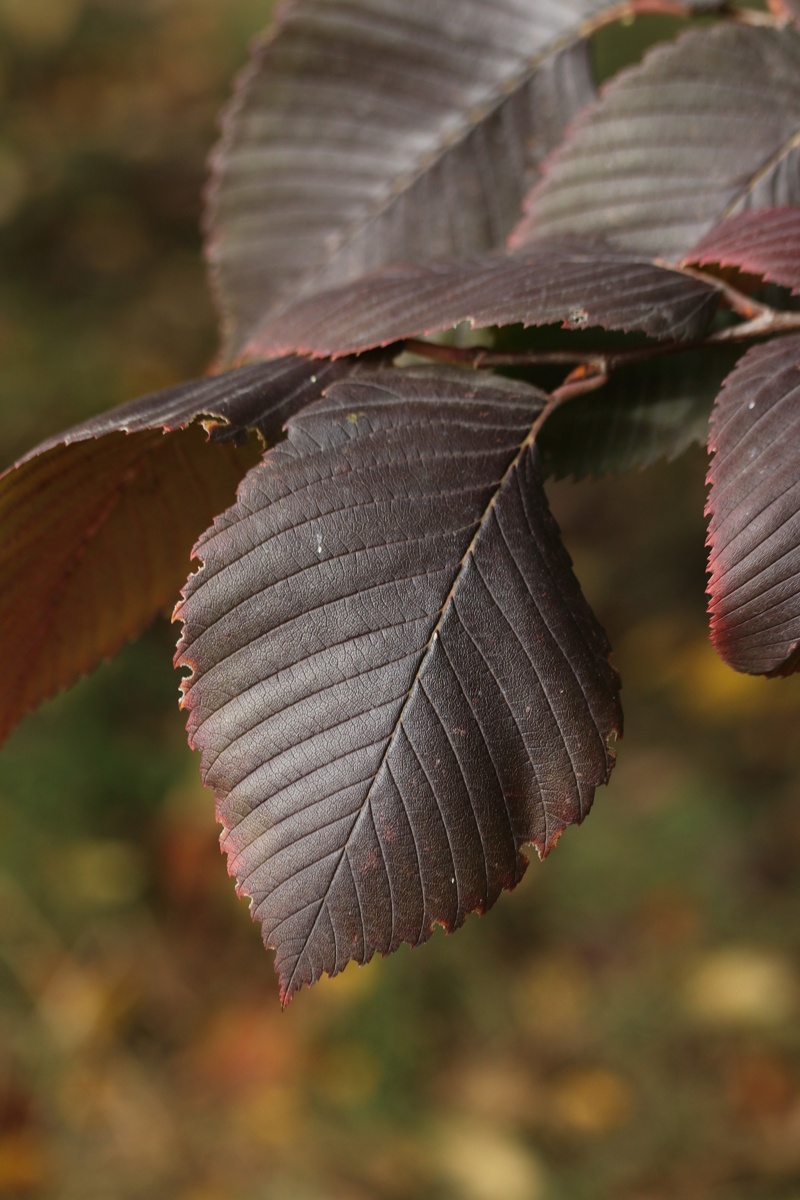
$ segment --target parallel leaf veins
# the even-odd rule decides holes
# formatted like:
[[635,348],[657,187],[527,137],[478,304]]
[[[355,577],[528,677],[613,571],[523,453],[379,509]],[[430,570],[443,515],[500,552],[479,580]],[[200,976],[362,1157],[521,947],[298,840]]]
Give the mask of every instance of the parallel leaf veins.
[[800,337],[791,335],[750,349],[727,379],[713,411],[710,447],[714,455],[709,472],[709,587],[712,640],[723,659],[738,670],[756,674],[788,674],[798,669],[800,641],[800,478],[798,472],[798,439],[800,435]]
[[545,855],[568,824],[582,820],[614,763],[610,742],[621,726],[616,675],[608,663],[608,644],[577,585],[544,496],[531,428],[543,398],[527,386],[434,368],[423,371],[390,371],[333,386],[322,401],[290,420],[287,438],[247,477],[236,502],[196,547],[203,565],[189,580],[177,613],[185,625],[175,662],[193,671],[184,684],[190,741],[203,751],[203,778],[216,790],[229,868],[262,924],[265,944],[275,947],[283,999],[326,973],[428,938],[435,923],[454,930],[471,911],[483,911],[520,879],[526,864],[519,848],[530,841]]

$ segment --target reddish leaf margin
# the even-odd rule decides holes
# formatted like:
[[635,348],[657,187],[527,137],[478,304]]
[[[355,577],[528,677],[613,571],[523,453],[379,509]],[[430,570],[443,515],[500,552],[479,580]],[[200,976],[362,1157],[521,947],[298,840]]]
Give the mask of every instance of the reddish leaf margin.
[[798,447],[800,440],[800,335],[776,339],[748,350],[726,381],[714,407],[709,446],[714,456],[709,469],[709,606],[712,640],[721,657],[737,670],[752,674],[787,675],[800,668],[800,479]]

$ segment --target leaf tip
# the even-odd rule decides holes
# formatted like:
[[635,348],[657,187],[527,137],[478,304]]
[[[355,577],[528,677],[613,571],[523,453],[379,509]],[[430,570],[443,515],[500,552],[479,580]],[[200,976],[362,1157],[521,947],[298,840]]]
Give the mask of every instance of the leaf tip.
[[537,840],[533,844],[540,862],[544,862],[545,860],[556,846],[566,829],[566,825],[563,825],[554,831],[549,833],[546,839]]

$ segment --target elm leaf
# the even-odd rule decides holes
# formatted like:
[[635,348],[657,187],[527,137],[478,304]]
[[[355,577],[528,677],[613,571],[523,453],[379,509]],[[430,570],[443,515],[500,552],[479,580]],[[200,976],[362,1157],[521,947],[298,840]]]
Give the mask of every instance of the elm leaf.
[[185,576],[193,543],[216,514],[233,500],[237,484],[259,454],[254,446],[212,445],[193,421],[204,418],[216,436],[241,434],[246,428],[256,428],[269,440],[276,440],[289,413],[320,396],[325,384],[354,370],[353,361],[319,362],[290,358],[187,383],[127,403],[43,442],[0,476],[0,648],[4,678],[0,691],[0,742],[27,711],[86,673],[136,635],[175,600]]
[[699,265],[718,264],[723,267],[734,267],[745,273],[759,276],[767,282],[788,288],[795,294],[800,293],[800,207],[779,207],[745,212],[728,218],[708,232],[684,259],[684,263],[694,263]]
[[324,355],[348,353],[450,328],[464,321],[478,327],[521,323],[527,326],[559,322],[579,330],[594,325],[616,330],[637,330],[656,338],[686,340],[699,336],[713,317],[719,295],[712,284],[602,244],[572,242],[566,246],[525,256],[399,266],[300,301],[260,329],[247,348],[250,355],[274,355],[291,351]]
[[617,681],[603,633],[581,593],[544,496],[532,427],[544,396],[523,384],[441,367],[366,375],[332,386],[321,401],[289,420],[286,439],[246,476],[235,505],[217,519],[195,548],[203,565],[187,582],[176,616],[184,623],[175,663],[192,671],[183,683],[190,744],[202,750],[202,778],[215,789],[228,864],[275,954],[284,1004],[298,988],[347,965],[427,940],[435,923],[453,931],[473,911],[485,912],[525,871],[524,842],[547,854],[565,827],[586,817],[596,786],[607,781],[613,764],[611,741],[621,728]]
[[603,12],[619,12],[603,0],[519,0],[495,5],[482,0],[402,0],[298,0],[281,8],[271,32],[240,79],[213,162],[207,219],[207,251],[227,334],[227,357],[235,357],[261,322],[298,298],[348,282],[391,262],[467,256],[502,247],[541,162],[561,138],[565,125],[595,96],[586,37]]
[[709,470],[709,605],[712,641],[722,658],[737,670],[753,674],[780,675],[795,672],[800,664],[800,486],[797,449],[800,432],[800,335],[778,338],[749,350],[726,380],[714,408],[709,446],[714,455]]
[[604,88],[600,100],[578,120],[560,149],[550,158],[545,176],[528,198],[526,216],[511,238],[515,250],[528,249],[534,242],[564,235],[600,235],[636,252],[672,260],[686,254],[705,232],[729,215],[758,208],[800,204],[800,31],[789,26],[780,29],[721,23],[711,28],[687,31],[675,44],[657,46],[640,65],[622,72]]

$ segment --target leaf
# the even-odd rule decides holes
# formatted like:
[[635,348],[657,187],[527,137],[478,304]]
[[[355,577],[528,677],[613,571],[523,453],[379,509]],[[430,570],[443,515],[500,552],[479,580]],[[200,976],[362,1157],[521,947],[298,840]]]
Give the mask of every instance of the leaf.
[[176,597],[185,577],[192,544],[216,514],[233,500],[237,483],[256,459],[255,447],[211,446],[199,428],[186,428],[200,416],[214,417],[217,433],[236,433],[253,426],[274,441],[291,410],[319,397],[325,384],[354,370],[352,362],[315,363],[292,358],[187,383],[133,401],[47,440],[0,476],[0,654],[4,666],[0,695],[0,741],[29,709],[80,677],[146,627]]
[[690,339],[702,333],[717,307],[718,294],[713,285],[600,244],[565,247],[520,258],[492,258],[469,262],[434,263],[387,268],[381,273],[299,302],[262,329],[247,348],[248,355],[284,354],[286,347],[301,353],[338,355],[398,341],[403,338],[445,330],[465,321],[477,327],[508,324],[541,325],[559,321],[574,329],[595,325],[618,330],[639,330],[651,336],[668,339]]
[[372,368],[379,360],[373,357],[361,362],[313,362],[290,354],[230,371],[185,382],[120,405],[46,440],[27,454],[17,467],[51,449],[121,431],[130,434],[157,429],[167,432],[182,430],[197,418],[212,418],[203,422],[216,440],[235,437],[249,429],[257,430],[267,443],[281,439],[283,425],[290,415],[318,399],[329,384],[361,368],[364,361]]
[[714,456],[709,470],[709,605],[712,641],[723,659],[739,671],[765,675],[788,674],[797,670],[800,641],[800,485],[797,449],[800,420],[800,335],[775,339],[750,349],[726,381],[713,412],[710,446]]
[[207,218],[207,250],[227,332],[227,355],[235,358],[258,324],[300,297],[340,285],[391,262],[467,256],[502,246],[543,157],[559,142],[567,122],[595,95],[585,37],[593,29],[592,16],[608,7],[600,0],[518,0],[513,4],[488,4],[483,0],[403,0],[402,5],[373,0],[299,0],[282,8],[268,41],[257,47],[226,117],[222,141],[214,157]]
[[545,177],[528,199],[526,217],[511,238],[516,250],[528,249],[532,242],[566,234],[601,235],[635,252],[674,260],[686,254],[705,232],[727,216],[749,209],[800,204],[800,30],[749,27],[722,23],[712,28],[687,31],[675,44],[656,47],[639,66],[623,72],[604,89],[601,99],[579,120],[561,148],[551,158]]
[[706,445],[711,407],[726,374],[731,370],[741,351],[730,347],[710,347],[649,360],[619,369],[602,389],[576,398],[556,409],[544,426],[538,439],[544,472],[559,478],[572,475],[575,479],[646,468],[661,459],[674,460],[693,444]]
[[684,259],[684,263],[717,264],[723,267],[735,267],[745,273],[759,276],[768,282],[789,288],[796,294],[800,291],[800,208],[783,207],[743,213],[728,218],[705,235]]
[[616,676],[608,663],[608,644],[578,588],[543,493],[530,427],[544,397],[526,385],[434,368],[423,371],[390,371],[333,386],[322,401],[289,420],[286,440],[246,477],[235,505],[219,518],[195,549],[203,565],[187,582],[176,616],[185,623],[175,662],[193,671],[183,685],[190,743],[202,750],[203,780],[215,789],[229,867],[276,955],[284,1003],[299,988],[356,961],[427,940],[435,923],[455,930],[471,911],[485,911],[523,876],[522,843],[533,842],[544,856],[567,825],[586,816],[597,784],[607,781],[614,760],[609,741],[621,725]]

